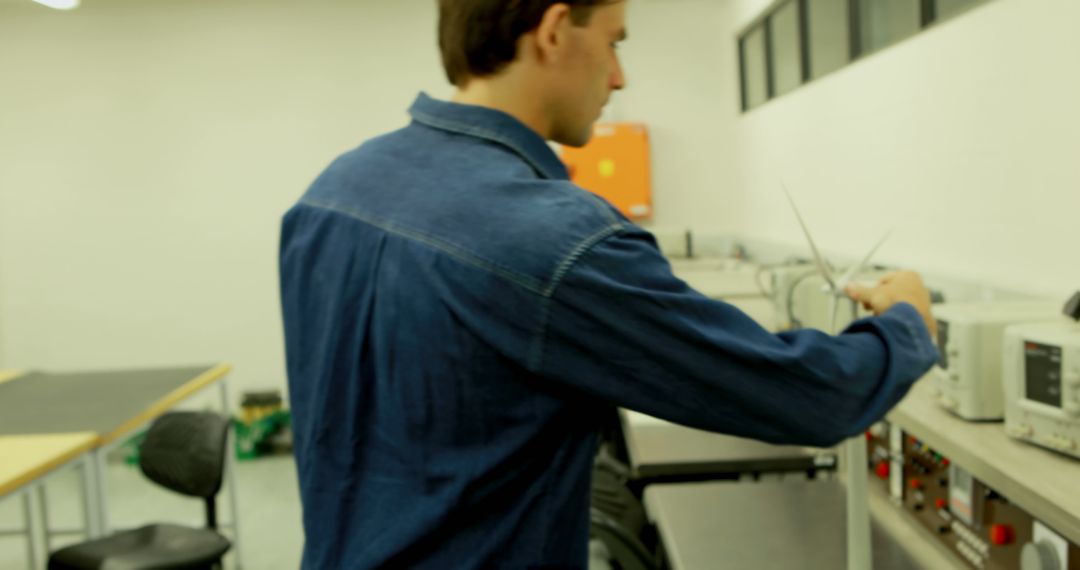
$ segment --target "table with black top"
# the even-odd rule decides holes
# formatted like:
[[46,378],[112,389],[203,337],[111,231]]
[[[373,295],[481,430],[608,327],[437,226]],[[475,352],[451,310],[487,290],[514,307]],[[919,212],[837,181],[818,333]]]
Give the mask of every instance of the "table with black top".
[[[87,537],[94,538],[109,534],[106,467],[106,454],[151,421],[194,394],[215,384],[219,384],[223,411],[229,412],[227,389],[223,381],[232,367],[227,364],[202,366],[137,370],[54,373],[34,371],[0,373],[0,444],[7,444],[8,453],[0,446],[1,474],[8,473],[7,487],[0,483],[0,498],[21,488],[34,486],[44,476],[63,466],[76,463],[83,464],[83,492]],[[226,471],[234,540],[234,554],[239,568],[238,513],[233,468]],[[33,518],[36,510],[45,510],[33,492],[25,492],[28,519]],[[37,549],[32,521],[27,521],[32,554]],[[46,528],[45,540],[47,552],[48,532]]]

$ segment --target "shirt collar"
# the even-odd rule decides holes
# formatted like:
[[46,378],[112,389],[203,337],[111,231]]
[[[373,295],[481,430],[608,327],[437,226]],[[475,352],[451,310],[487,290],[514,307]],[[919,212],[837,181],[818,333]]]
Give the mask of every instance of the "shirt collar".
[[569,178],[566,168],[546,142],[537,133],[509,114],[486,107],[447,102],[434,99],[421,92],[408,111],[413,119],[430,127],[485,139],[502,145],[512,150],[528,163],[544,178],[565,180]]

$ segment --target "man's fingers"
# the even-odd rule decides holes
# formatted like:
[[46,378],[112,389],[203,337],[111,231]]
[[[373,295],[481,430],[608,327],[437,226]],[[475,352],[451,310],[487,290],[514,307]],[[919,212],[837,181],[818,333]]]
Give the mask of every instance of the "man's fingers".
[[879,281],[879,285],[882,284],[886,284],[892,281],[899,273],[898,271],[890,271],[882,276]]
[[844,292],[852,299],[861,302],[866,302],[870,289],[870,288],[864,286],[856,283],[850,283],[845,286]]
[[881,286],[870,287],[854,283],[850,283],[845,288],[845,293],[852,299],[861,304],[864,309],[871,311],[877,314],[881,312],[881,307],[883,303],[887,303],[891,296],[888,292],[884,291]]
[[929,304],[929,293],[923,284],[920,276],[916,273],[908,271],[898,271],[889,273],[882,277],[876,286],[870,287],[856,283],[846,285],[844,291],[851,298],[876,315],[880,315],[899,302],[910,302],[923,316],[931,333],[935,330],[936,324],[930,315]]
[[884,287],[877,287],[870,296],[869,301],[871,305],[871,309],[876,315],[884,312],[893,306],[897,301],[894,292]]

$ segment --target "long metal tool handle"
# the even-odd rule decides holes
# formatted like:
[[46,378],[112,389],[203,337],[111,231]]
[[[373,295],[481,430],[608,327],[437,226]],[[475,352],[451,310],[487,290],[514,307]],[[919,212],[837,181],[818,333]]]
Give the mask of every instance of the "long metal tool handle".
[[783,190],[804,234],[812,253],[815,263],[820,274],[825,281],[834,295],[839,293],[835,280],[830,270],[823,257],[819,251],[799,210],[786,186],[781,182]]

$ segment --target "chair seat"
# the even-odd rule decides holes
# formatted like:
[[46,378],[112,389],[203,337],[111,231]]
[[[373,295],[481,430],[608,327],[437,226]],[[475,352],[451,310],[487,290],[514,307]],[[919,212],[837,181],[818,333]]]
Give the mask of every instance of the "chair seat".
[[183,569],[207,567],[220,559],[230,549],[230,542],[214,530],[188,527],[169,524],[155,524],[66,547],[53,553],[49,561],[48,570],[120,570]]

